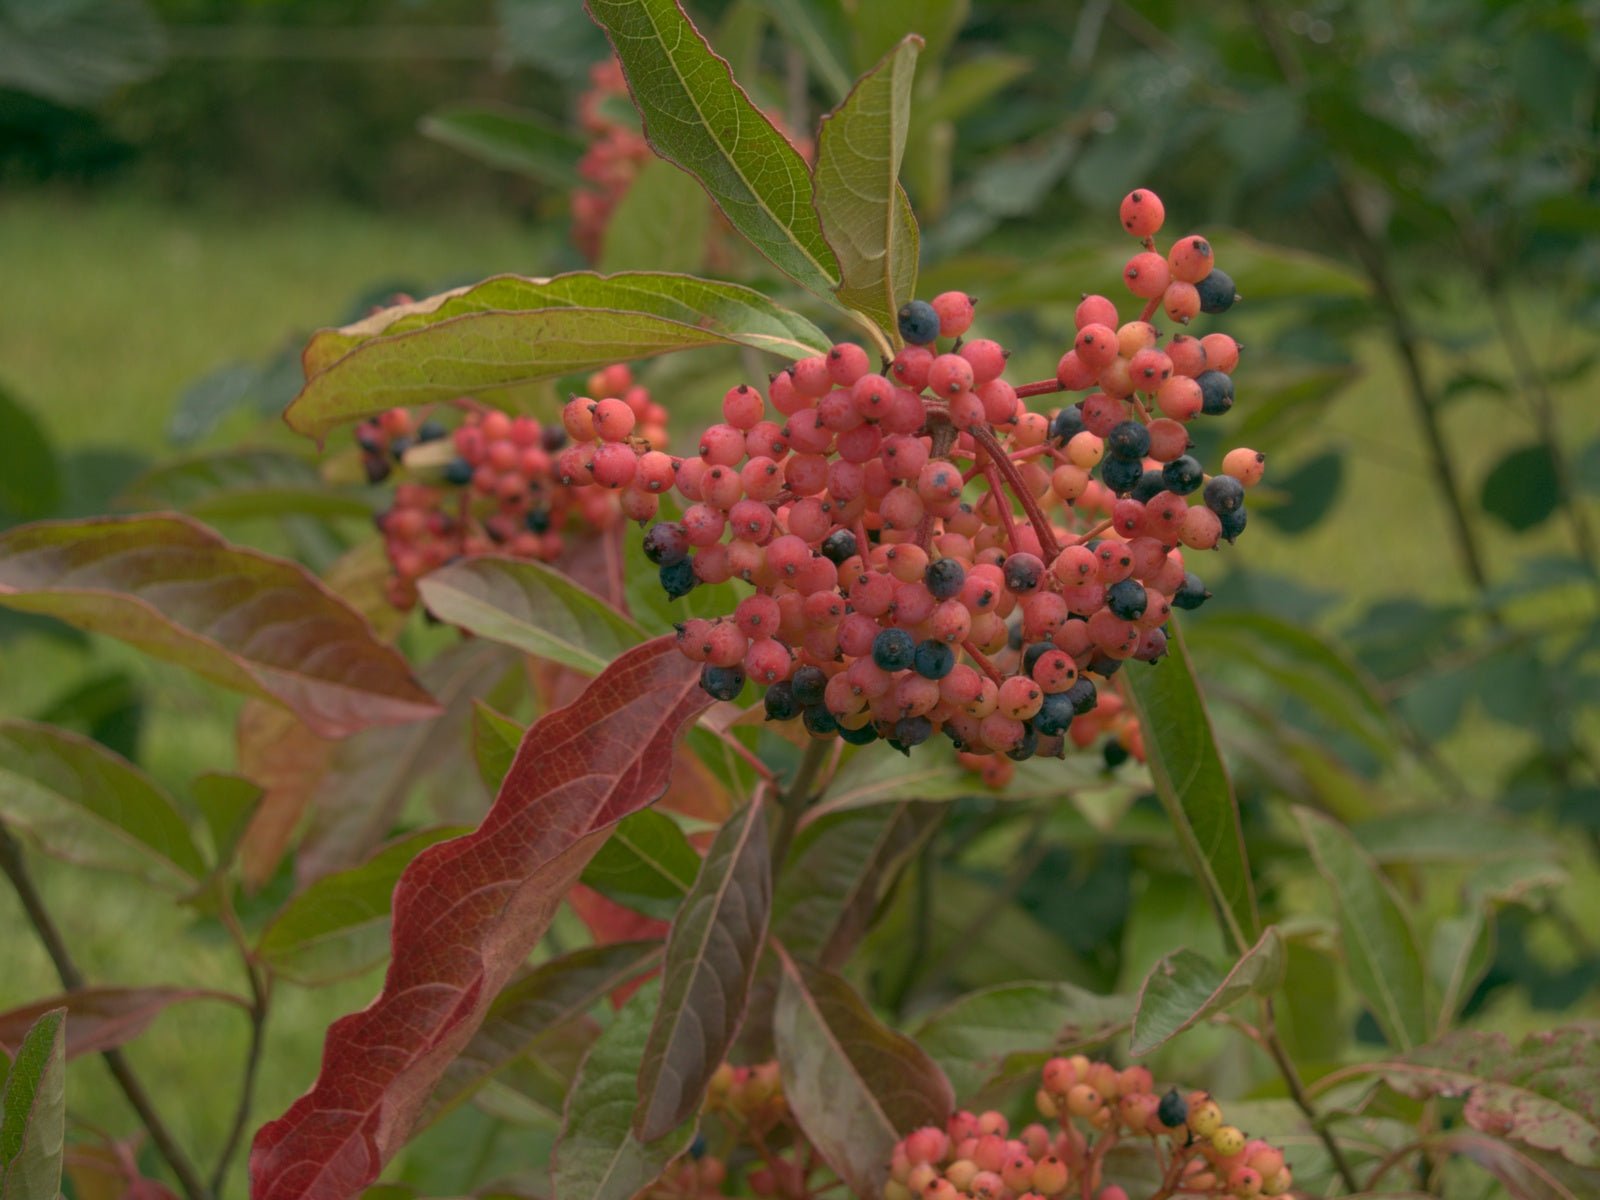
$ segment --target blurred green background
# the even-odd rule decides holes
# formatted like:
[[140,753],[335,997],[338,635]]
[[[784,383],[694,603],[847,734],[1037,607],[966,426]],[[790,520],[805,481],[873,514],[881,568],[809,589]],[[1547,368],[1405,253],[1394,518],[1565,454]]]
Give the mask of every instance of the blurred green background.
[[[1269,488],[1249,534],[1205,575],[1217,598],[1186,626],[1259,836],[1274,841],[1267,801],[1290,796],[1357,822],[1400,811],[1458,812],[1462,828],[1514,820],[1534,838],[1486,868],[1483,843],[1436,834],[1419,857],[1444,869],[1407,877],[1420,910],[1440,914],[1487,895],[1500,920],[1495,959],[1468,1008],[1485,1025],[1518,1031],[1600,1011],[1600,557],[1600,410],[1592,400],[1600,354],[1600,19],[1595,3],[1333,0],[1292,3],[917,3],[823,0],[709,0],[688,6],[760,101],[808,131],[848,78],[908,28],[928,35],[905,178],[923,225],[925,293],[957,286],[980,297],[979,330],[1017,348],[1017,379],[1047,375],[1070,339],[1072,305],[1085,290],[1120,297],[1115,203],[1134,185],[1163,195],[1171,233],[1209,232],[1245,298],[1224,323],[1245,345],[1235,410],[1205,451],[1244,443],[1269,453]],[[569,195],[582,137],[576,104],[606,46],[573,0],[0,0],[0,523],[108,511],[131,480],[162,458],[243,443],[294,447],[275,415],[295,390],[295,354],[306,334],[398,291],[421,295],[501,271],[543,275],[586,265],[570,236]],[[49,720],[96,735],[185,797],[197,771],[232,767],[235,702],[119,646],[0,612],[0,715]],[[1007,901],[1060,957],[1060,972],[1105,989],[1135,983],[1154,956],[1201,932],[1163,859],[1117,833],[1059,853]],[[38,859],[37,870],[93,980],[241,986],[222,934],[192,913],[124,882]],[[197,1004],[163,1019],[132,1050],[180,1134],[206,1157],[221,1137],[244,1029],[238,1014]],[[371,969],[326,989],[281,988],[257,1111],[277,1112],[309,1082],[325,1022],[373,994]],[[734,356],[654,364],[644,377],[686,433],[742,369]],[[52,972],[2,893],[0,1009],[50,992]],[[464,104],[522,109],[526,124],[485,163],[427,120]],[[322,564],[360,531],[223,521],[225,532]],[[981,835],[948,850],[948,869],[991,883],[1015,846],[1014,832],[976,818]],[[132,1128],[97,1059],[73,1067],[83,1113],[114,1131]],[[1271,879],[1287,895],[1309,887],[1291,854]],[[750,260],[726,268],[763,286],[779,286]]]

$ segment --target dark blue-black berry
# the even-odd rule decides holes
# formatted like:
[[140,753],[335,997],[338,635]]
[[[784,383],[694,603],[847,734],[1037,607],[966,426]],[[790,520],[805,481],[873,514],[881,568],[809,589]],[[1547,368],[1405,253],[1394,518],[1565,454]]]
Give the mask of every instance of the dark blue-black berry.
[[1118,495],[1126,495],[1138,483],[1144,472],[1142,461],[1135,459],[1125,459],[1107,455],[1102,461],[1099,467],[1102,482]]
[[1214,416],[1224,414],[1232,407],[1234,400],[1234,390],[1232,378],[1223,372],[1215,370],[1206,370],[1195,379],[1202,391],[1202,414]]
[[702,668],[700,686],[716,700],[730,701],[736,698],[742,690],[745,682],[745,674],[741,666],[719,667],[708,663]]
[[703,1158],[707,1151],[707,1142],[704,1136],[697,1133],[688,1151],[690,1158],[697,1160]]
[[1112,429],[1105,439],[1105,449],[1107,453],[1120,459],[1142,460],[1148,453],[1150,446],[1150,437],[1146,426],[1138,421],[1128,420],[1120,423]]
[[788,720],[800,714],[801,706],[796,699],[792,683],[786,680],[771,685],[767,690],[764,697],[765,714],[768,720]]
[[686,558],[679,561],[661,566],[658,572],[660,584],[670,600],[677,600],[693,591],[698,581],[696,577],[692,560]]
[[1045,641],[1033,643],[1025,649],[1023,657],[1023,673],[1031,675],[1033,668],[1041,656],[1050,650],[1055,648],[1052,642]]
[[383,441],[374,429],[358,429],[355,438],[358,446],[365,452],[371,454],[377,454],[382,452],[384,447]]
[[931,639],[919,643],[914,654],[913,665],[916,672],[923,677],[933,680],[942,679],[950,673],[955,664],[955,653],[947,643]]
[[1172,607],[1188,610],[1198,609],[1212,595],[1198,576],[1191,572],[1186,574],[1183,582],[1174,594],[1172,600]]
[[835,716],[824,704],[814,704],[803,709],[803,721],[808,732],[815,737],[827,737],[839,732],[839,726]]
[[1239,535],[1243,533],[1247,523],[1247,512],[1242,506],[1229,512],[1218,514],[1221,526],[1221,536],[1231,543],[1235,541]]
[[837,566],[857,554],[857,540],[854,534],[848,530],[840,529],[829,534],[821,543],[821,554]]
[[802,665],[794,671],[790,681],[796,699],[801,706],[808,707],[823,704],[828,677],[819,667],[812,665]]
[[1076,715],[1082,715],[1095,709],[1098,702],[1098,696],[1095,684],[1087,678],[1081,677],[1061,695],[1068,697]]
[[1033,719],[1033,727],[1041,736],[1056,736],[1066,732],[1076,713],[1068,692],[1046,694],[1040,709]]
[[535,508],[530,510],[525,516],[524,521],[525,526],[530,532],[541,534],[548,532],[551,527],[551,517],[548,510]]
[[1157,1118],[1166,1128],[1177,1128],[1186,1124],[1188,1115],[1188,1105],[1186,1099],[1175,1087],[1162,1096],[1157,1109]]
[[1032,723],[1025,723],[1023,737],[1014,748],[1006,752],[1007,756],[1015,761],[1025,761],[1032,758],[1037,751],[1038,741],[1038,733]]
[[457,458],[449,462],[444,469],[443,476],[446,482],[454,486],[463,486],[471,482],[474,474],[474,468],[465,459]]
[[916,648],[915,640],[909,632],[903,629],[891,628],[879,632],[875,637],[872,648],[872,657],[876,665],[886,671],[898,671],[912,666]]
[[1131,498],[1142,502],[1146,502],[1167,490],[1165,479],[1161,470],[1157,469],[1149,469],[1144,471],[1130,493]]
[[389,477],[392,469],[391,464],[379,454],[365,454],[363,458],[363,465],[367,481],[371,484],[381,483]]
[[1135,620],[1145,612],[1148,600],[1145,588],[1138,581],[1131,579],[1124,579],[1107,588],[1105,594],[1106,605],[1115,616],[1126,621]]
[[1040,585],[1045,575],[1045,566],[1038,557],[1028,553],[1019,553],[1008,556],[1002,564],[1003,577],[1007,589],[1019,595],[1034,592]]
[[838,732],[839,737],[848,744],[858,746],[870,744],[878,739],[877,729],[869,722],[856,729],[851,729],[840,726]]
[[913,300],[904,305],[896,315],[901,336],[906,342],[917,345],[927,345],[936,341],[939,335],[940,321],[937,313],[930,303],[920,300]]
[[953,598],[961,591],[965,581],[965,570],[960,562],[952,558],[943,558],[930,563],[925,570],[924,582],[930,593],[938,600],[945,600]]
[[1091,659],[1087,666],[1087,670],[1108,680],[1121,669],[1124,660],[1113,658],[1098,651]]
[[1190,455],[1183,455],[1163,465],[1161,473],[1166,490],[1182,495],[1190,494],[1200,487],[1204,480],[1204,470],[1199,461]]
[[1227,274],[1219,269],[1214,269],[1195,286],[1199,294],[1201,312],[1216,314],[1228,311],[1239,298],[1236,292],[1234,280]]
[[1106,766],[1109,770],[1114,770],[1128,760],[1129,754],[1126,748],[1114,738],[1106,741],[1103,747],[1103,755]]
[[688,554],[689,544],[686,529],[681,523],[664,521],[651,526],[644,534],[642,542],[644,554],[651,562],[664,566],[684,560]]
[[893,733],[893,740],[908,748],[920,745],[932,735],[932,725],[928,718],[920,716],[902,718],[895,723]]
[[1205,505],[1220,516],[1241,508],[1245,498],[1245,490],[1243,484],[1233,476],[1223,474],[1215,476],[1204,485],[1203,498]]
[[1081,409],[1075,405],[1069,405],[1058,412],[1051,420],[1049,437],[1063,445],[1078,433],[1083,431],[1085,427]]
[[404,455],[414,444],[414,439],[407,436],[393,438],[390,444],[390,454],[396,462],[400,461]]
[[568,441],[568,436],[563,425],[558,424],[544,426],[541,432],[541,445],[548,452],[554,452],[564,448]]
[[446,436],[447,431],[444,425],[436,420],[430,419],[422,422],[417,429],[417,440],[421,443],[425,443],[440,440]]

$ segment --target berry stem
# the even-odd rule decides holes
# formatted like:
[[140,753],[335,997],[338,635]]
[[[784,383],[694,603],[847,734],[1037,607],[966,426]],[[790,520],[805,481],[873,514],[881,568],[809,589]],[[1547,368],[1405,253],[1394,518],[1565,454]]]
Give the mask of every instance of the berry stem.
[[969,640],[962,643],[962,649],[977,665],[988,676],[998,685],[1003,682],[1003,676],[994,663]]
[[982,471],[990,489],[990,494],[1006,536],[1008,547],[1013,554],[1020,551],[1017,541],[1014,519],[1009,500],[996,465],[991,462],[983,466]]
[[996,470],[1004,477],[1033,527],[1047,564],[1054,561],[1059,551],[1050,523],[1045,517],[1035,498],[1024,483],[1016,467],[999,443],[992,429],[984,424],[972,428],[971,433],[977,445],[989,455]]
[[771,860],[775,874],[781,869],[801,817],[811,797],[817,777],[832,748],[829,739],[815,739],[807,747],[790,783],[782,789],[771,789],[781,813],[779,824],[773,840]]
[[1018,386],[1015,392],[1019,398],[1026,398],[1065,391],[1065,387],[1055,377]]
[[1161,300],[1159,296],[1149,300],[1142,310],[1139,319],[1140,321],[1149,322],[1158,310],[1160,306]]
[[1072,544],[1077,545],[1083,544],[1109,529],[1113,523],[1113,518],[1106,518],[1096,524],[1086,531],[1074,537]]

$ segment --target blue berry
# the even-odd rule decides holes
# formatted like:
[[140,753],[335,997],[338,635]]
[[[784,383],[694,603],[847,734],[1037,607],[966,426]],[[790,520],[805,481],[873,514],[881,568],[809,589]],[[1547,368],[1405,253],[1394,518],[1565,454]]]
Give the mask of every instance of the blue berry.
[[828,535],[821,544],[821,554],[837,566],[857,554],[857,540],[852,532],[840,528]]
[[1049,434],[1050,438],[1063,445],[1078,433],[1083,431],[1085,427],[1081,408],[1076,405],[1070,405],[1060,410],[1052,419]]
[[916,644],[911,634],[904,629],[890,628],[879,632],[875,637],[872,648],[872,657],[876,665],[886,671],[897,671],[911,667],[915,656]]
[[1169,1128],[1177,1128],[1183,1126],[1188,1120],[1188,1105],[1186,1099],[1176,1088],[1172,1088],[1160,1099],[1156,1115],[1161,1124]]
[[916,648],[913,661],[913,666],[917,673],[923,677],[933,680],[941,679],[948,675],[955,665],[955,653],[947,643],[935,640],[928,640],[920,643]]
[[1239,298],[1236,293],[1234,280],[1223,271],[1215,268],[1195,286],[1199,294],[1201,311],[1210,314],[1225,313]]
[[1245,490],[1243,484],[1231,475],[1215,475],[1205,486],[1203,492],[1204,503],[1220,517],[1242,507],[1245,497]]
[[1087,678],[1082,676],[1065,692],[1061,694],[1070,698],[1075,714],[1082,715],[1094,710],[1098,702],[1098,695],[1096,685]]
[[474,474],[474,469],[465,459],[457,458],[447,464],[443,473],[444,478],[447,483],[454,486],[463,486],[471,482]]
[[767,720],[788,720],[800,714],[801,706],[795,698],[793,686],[790,681],[781,681],[770,686],[765,693],[764,703]]
[[1144,472],[1143,464],[1140,460],[1119,458],[1108,454],[1102,461],[1099,467],[1102,482],[1118,495],[1126,495],[1138,483]]
[[1007,556],[1002,565],[1003,579],[1008,590],[1019,595],[1033,592],[1039,587],[1045,575],[1045,565],[1040,558],[1030,553],[1022,552]]
[[700,683],[702,688],[716,700],[733,701],[742,690],[745,682],[745,674],[742,667],[718,667],[707,663],[702,669]]
[[929,345],[937,340],[940,328],[939,316],[931,304],[921,300],[911,300],[899,310],[897,317],[900,334],[905,341],[917,345]]
[[648,529],[644,535],[642,543],[644,554],[653,563],[664,566],[682,561],[687,557],[689,548],[687,533],[684,526],[678,522],[659,522]]
[[1128,420],[1120,423],[1112,429],[1105,439],[1105,449],[1108,454],[1122,459],[1141,460],[1149,453],[1150,439],[1148,431],[1144,424],[1138,421]]
[[830,737],[839,731],[839,725],[833,713],[824,704],[814,704],[806,707],[803,711],[803,721],[808,732],[815,737]]
[[932,730],[931,722],[923,716],[901,718],[894,724],[893,740],[906,748],[922,744],[931,736]]
[[422,422],[417,429],[417,439],[419,443],[425,443],[440,440],[446,436],[447,430],[441,422],[433,419],[429,419]]
[[1182,584],[1174,594],[1172,600],[1173,607],[1188,610],[1198,609],[1212,595],[1198,576],[1191,572],[1186,574]]
[[1133,499],[1145,502],[1168,490],[1163,473],[1160,469],[1149,469],[1144,471],[1129,493]]
[[1245,529],[1247,522],[1247,512],[1242,506],[1229,512],[1219,514],[1221,526],[1221,536],[1231,543],[1235,542],[1237,538]]
[[658,573],[660,582],[669,599],[677,600],[693,591],[697,583],[692,560],[685,558],[676,562],[661,566]]
[[1202,414],[1214,416],[1224,414],[1232,407],[1234,400],[1234,390],[1232,378],[1223,372],[1215,370],[1206,370],[1195,379],[1202,391]]
[[535,508],[530,510],[524,518],[524,524],[530,532],[541,534],[548,532],[551,527],[551,518],[548,510]]
[[1130,621],[1135,620],[1144,613],[1148,602],[1146,591],[1142,584],[1132,579],[1124,579],[1107,588],[1105,594],[1106,605],[1115,616],[1123,620]]
[[856,729],[851,729],[840,726],[838,732],[839,737],[848,744],[858,746],[870,744],[878,738],[877,732],[872,724],[869,722]]
[[1184,455],[1165,464],[1161,472],[1165,490],[1181,495],[1188,495],[1200,487],[1204,479],[1204,470],[1198,460],[1189,455]]
[[1066,732],[1075,714],[1069,691],[1047,694],[1039,711],[1033,718],[1034,729],[1042,736],[1056,736]]
[[823,704],[828,677],[826,673],[815,665],[801,665],[794,671],[790,681],[797,702],[805,708]]
[[1119,742],[1114,739],[1110,739],[1103,745],[1103,756],[1107,769],[1113,771],[1128,760],[1129,754],[1126,748]]
[[942,558],[929,564],[925,570],[924,582],[931,594],[938,600],[946,600],[955,597],[961,590],[965,581],[965,570],[959,561],[951,558]]
[[1037,751],[1038,739],[1038,734],[1032,723],[1025,723],[1023,737],[1016,747],[1006,752],[1007,756],[1015,761],[1025,761],[1033,757]]

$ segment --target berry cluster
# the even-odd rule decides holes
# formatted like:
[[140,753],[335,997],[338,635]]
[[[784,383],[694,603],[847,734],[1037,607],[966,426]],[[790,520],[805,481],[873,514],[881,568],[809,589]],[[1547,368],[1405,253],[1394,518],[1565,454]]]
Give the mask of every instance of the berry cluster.
[[[574,527],[592,530],[614,528],[624,516],[644,522],[655,515],[658,500],[649,487],[624,487],[647,462],[667,457],[654,448],[666,445],[665,412],[634,379],[628,366],[618,364],[596,372],[587,382],[593,397],[574,398],[564,410],[562,425],[544,425],[529,415],[514,416],[464,400],[458,403],[464,417],[452,433],[434,417],[419,421],[408,409],[393,409],[358,427],[356,434],[370,481],[388,477],[392,464],[403,464],[414,477],[396,487],[393,506],[376,518],[394,574],[389,583],[389,600],[405,611],[416,603],[416,579],[454,559],[492,553],[554,562],[569,541],[562,536]],[[571,484],[575,472],[586,486],[595,477],[616,481],[619,461],[627,478],[608,489]],[[439,442],[439,453],[422,447]]]
[[619,60],[611,57],[590,67],[590,88],[579,97],[579,121],[590,141],[577,166],[582,185],[574,189],[571,199],[574,243],[591,263],[599,259],[605,231],[613,212],[623,195],[653,154],[635,122],[615,116],[618,112],[631,113],[632,106],[625,77]]
[[[695,458],[641,458],[634,472],[654,489],[672,485],[688,504],[681,519],[652,526],[644,544],[670,596],[737,577],[756,588],[722,619],[683,622],[678,639],[712,697],[732,701],[750,680],[765,688],[770,719],[802,719],[812,735],[863,744],[881,737],[905,751],[942,731],[965,753],[1025,759],[1112,728],[1123,751],[1138,743],[1117,713],[1077,723],[1097,707],[1100,685],[1131,657],[1154,663],[1164,653],[1169,612],[1198,606],[1210,594],[1185,565],[1184,550],[1209,550],[1243,531],[1245,489],[1262,477],[1263,455],[1236,449],[1213,477],[1189,453],[1187,422],[1231,408],[1238,345],[1225,334],[1176,338],[1162,351],[1153,309],[1180,283],[1201,298],[1199,312],[1233,302],[1232,283],[1213,266],[1211,246],[1198,236],[1181,239],[1164,258],[1152,248],[1160,201],[1143,190],[1123,204],[1145,246],[1126,272],[1137,296],[1162,283],[1140,318],[1122,323],[1111,299],[1089,295],[1078,308],[1075,344],[1061,358],[1056,378],[1017,387],[1003,379],[1008,352],[993,340],[964,338],[974,318],[974,300],[954,291],[906,305],[898,319],[906,347],[878,371],[862,346],[844,342],[771,378],[766,394],[742,384],[723,396],[723,420],[703,432]],[[1046,414],[1028,409],[1026,399],[1064,391],[1088,391],[1085,399]],[[617,455],[615,466],[592,463],[594,481],[614,486],[628,469]]]
[[1039,1114],[1059,1127],[1033,1122],[1011,1138],[1006,1118],[997,1112],[955,1114],[944,1129],[930,1126],[911,1133],[895,1147],[884,1200],[1039,1200],[1069,1194],[1106,1200],[1129,1200],[1125,1188],[1105,1181],[1107,1155],[1117,1144],[1143,1144],[1155,1158],[1162,1181],[1149,1200],[1177,1197],[1231,1197],[1242,1200],[1285,1195],[1293,1183],[1282,1152],[1225,1123],[1220,1106],[1204,1092],[1157,1094],[1151,1074],[1145,1067],[1117,1068],[1079,1055],[1047,1061],[1035,1100]]

